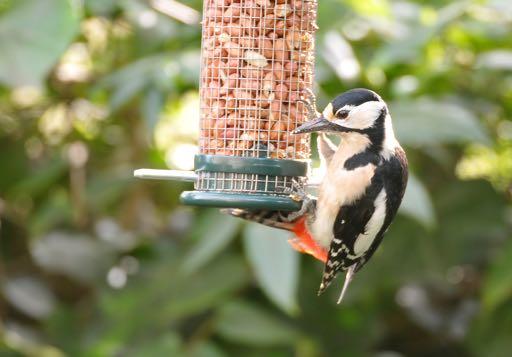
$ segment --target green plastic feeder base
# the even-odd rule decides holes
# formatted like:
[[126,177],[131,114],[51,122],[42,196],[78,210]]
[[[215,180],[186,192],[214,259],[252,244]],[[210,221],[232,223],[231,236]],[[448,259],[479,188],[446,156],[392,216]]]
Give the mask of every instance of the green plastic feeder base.
[[183,192],[180,198],[183,204],[209,207],[276,210],[295,211],[300,209],[301,203],[290,198],[290,194],[294,192],[293,182],[298,179],[307,175],[308,162],[293,160],[281,160],[262,157],[244,157],[213,155],[202,155],[195,156],[195,171],[197,175],[195,186],[196,191]]
[[180,199],[183,204],[207,207],[230,208],[240,208],[244,209],[257,210],[261,209],[268,210],[297,211],[301,208],[301,203],[285,196],[276,196],[261,194],[244,194],[217,192],[193,191],[186,191],[181,194]]

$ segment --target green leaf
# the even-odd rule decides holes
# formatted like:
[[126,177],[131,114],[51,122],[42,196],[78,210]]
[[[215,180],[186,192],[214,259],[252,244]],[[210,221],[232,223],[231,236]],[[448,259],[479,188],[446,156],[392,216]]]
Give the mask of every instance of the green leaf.
[[429,194],[424,186],[415,176],[410,173],[406,191],[400,208],[399,212],[405,215],[409,216],[425,226],[425,227],[430,228],[434,226],[436,222],[433,205]]
[[87,9],[95,14],[103,15],[107,15],[114,12],[116,8],[118,5],[118,1],[114,0],[85,0],[85,6]]
[[420,56],[424,53],[424,49],[431,43],[434,38],[440,34],[451,24],[460,18],[465,12],[469,5],[468,1],[463,0],[453,2],[439,10],[436,21],[431,24],[426,25],[421,23],[416,23],[405,29],[407,31],[405,36],[400,36],[395,40],[381,47],[377,52],[372,61],[371,66],[381,68],[396,64],[417,64],[419,55],[422,60],[428,59],[428,56]]
[[433,35],[432,29],[422,27],[414,28],[410,36],[390,43],[380,48],[377,52],[371,63],[371,67],[376,67],[378,68],[387,67],[398,63],[403,64],[408,63],[406,64],[413,63],[417,58],[419,53],[423,53],[423,48]]
[[218,304],[223,303],[226,298],[235,291],[240,289],[248,283],[248,270],[242,259],[226,255],[206,268],[201,270],[190,276],[180,276],[179,280],[175,280],[173,290],[169,295],[164,304],[160,304],[156,312],[155,320],[163,324],[167,323],[171,318],[174,319],[201,312]]
[[122,292],[104,294],[101,305],[104,317],[108,324],[104,332],[98,335],[98,341],[93,345],[91,350],[98,351],[109,345],[111,341],[125,341],[135,336],[143,336],[158,328],[165,328],[178,320],[189,316],[201,314],[219,305],[224,304],[227,299],[248,284],[248,269],[241,258],[228,255],[214,261],[205,269],[200,270],[193,274],[185,276],[179,273],[180,259],[183,251],[178,250],[166,255],[151,269],[147,269]]
[[168,356],[179,356],[183,355],[182,347],[182,343],[180,337],[174,332],[168,332],[160,336],[153,337],[141,345],[131,350],[127,353],[123,353],[123,355],[136,357],[137,356],[153,357]]
[[198,223],[199,228],[194,235],[198,236],[199,240],[185,258],[182,268],[185,273],[189,274],[194,272],[205,265],[228,245],[235,237],[239,227],[240,220],[230,216],[221,214],[219,211],[209,209]]
[[141,107],[141,114],[146,124],[149,133],[152,134],[159,120],[160,112],[165,102],[165,98],[164,93],[156,88],[150,88],[145,95],[142,102]]
[[17,0],[9,10],[0,16],[0,81],[11,87],[29,85],[40,86],[45,77],[57,61],[59,57],[67,48],[77,33],[79,26],[79,16],[74,9],[70,1],[60,0]]
[[216,345],[211,342],[207,341],[203,341],[193,346],[187,353],[187,357],[223,357],[227,355],[220,350]]
[[43,201],[40,206],[36,208],[32,214],[31,219],[28,223],[28,228],[32,236],[40,235],[50,230],[56,226],[70,224],[72,221],[72,209],[70,201],[66,191],[62,190],[57,190],[51,193],[47,199]]
[[216,329],[219,334],[226,339],[235,342],[253,346],[266,346],[283,345],[293,343],[296,339],[298,334],[296,330],[288,324],[272,315],[268,312],[254,305],[239,301],[230,302],[220,308],[217,318]]
[[114,256],[104,243],[98,241],[89,236],[82,234],[74,234],[55,231],[43,236],[35,239],[31,247],[31,254],[35,262],[44,270],[52,273],[59,274],[69,277],[84,283],[90,283],[102,279],[105,273],[114,260]]
[[[143,94],[149,93],[152,89],[160,92],[160,96],[164,97],[171,90],[183,82],[191,85],[196,83],[198,76],[197,67],[194,71],[193,67],[199,65],[198,60],[198,53],[195,51],[187,51],[178,53],[170,52],[149,56],[136,60],[106,77],[98,85],[113,91],[110,100],[110,107],[114,110],[118,109],[137,96]],[[151,104],[161,100],[152,93],[152,98],[146,100],[152,102]],[[143,114],[147,115],[146,107]]]
[[167,55],[162,55],[158,55],[150,56],[137,60],[114,72],[102,80],[99,85],[111,89],[113,92],[110,99],[110,107],[115,110],[121,107],[134,97],[150,87],[154,80],[160,72],[169,56]]
[[244,231],[244,243],[245,250],[255,274],[257,281],[267,296],[279,307],[288,313],[292,314],[297,312],[297,299],[296,299],[299,268],[299,262],[298,253],[291,248],[287,242],[290,233],[261,225],[253,223],[254,224],[247,224]]
[[498,256],[493,259],[490,267],[489,267],[485,277],[484,286],[482,290],[484,306],[489,310],[492,310],[507,300],[512,299],[512,240],[509,239],[501,250]]
[[98,173],[88,181],[86,192],[87,201],[88,205],[91,209],[99,211],[112,204],[113,204],[122,198],[128,186],[134,182],[128,170],[114,168],[111,170],[104,170],[101,174]]
[[27,194],[34,197],[47,192],[63,175],[67,169],[67,164],[61,157],[57,157],[47,162],[44,170],[35,170],[17,183],[13,188],[13,195],[23,194]]
[[476,117],[469,111],[465,108],[457,104],[444,101],[435,101],[427,99],[421,99],[414,101],[403,101],[391,103],[390,109],[398,140],[404,145],[415,147],[419,147],[444,143],[458,143],[475,141],[488,144],[490,140],[485,130]]

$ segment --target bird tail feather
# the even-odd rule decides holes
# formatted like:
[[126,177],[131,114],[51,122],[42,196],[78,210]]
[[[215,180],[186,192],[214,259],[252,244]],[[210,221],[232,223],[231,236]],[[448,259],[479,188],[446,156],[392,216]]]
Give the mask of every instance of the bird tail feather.
[[347,271],[342,289],[339,297],[337,301],[337,304],[340,304],[347,290],[349,285],[353,278],[354,274],[355,273],[357,264],[353,264],[353,265],[349,267]]

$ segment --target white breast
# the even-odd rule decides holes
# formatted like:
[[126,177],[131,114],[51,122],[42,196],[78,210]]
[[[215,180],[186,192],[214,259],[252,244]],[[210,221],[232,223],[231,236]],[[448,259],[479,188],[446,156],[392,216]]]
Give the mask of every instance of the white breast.
[[375,165],[371,164],[351,170],[345,170],[344,165],[345,161],[360,152],[364,151],[370,143],[369,139],[363,135],[355,133],[351,133],[343,136],[340,146],[334,155],[327,169],[326,175],[320,186],[317,207],[316,218],[311,227],[311,231],[315,240],[323,247],[328,248],[333,238],[333,226],[340,207],[344,205],[352,203],[363,195],[367,187],[370,183],[375,171]]

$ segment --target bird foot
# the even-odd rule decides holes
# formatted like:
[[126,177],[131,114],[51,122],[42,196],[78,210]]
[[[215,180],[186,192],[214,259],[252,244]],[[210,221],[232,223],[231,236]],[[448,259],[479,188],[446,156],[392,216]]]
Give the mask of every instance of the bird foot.
[[305,194],[296,194],[291,198],[302,202],[301,210],[288,214],[287,219],[292,222],[305,215],[314,215],[316,207],[316,198],[315,198],[304,193]]
[[301,102],[306,106],[308,119],[312,119],[318,117],[318,112],[316,108],[316,98],[313,92],[309,89],[306,89],[302,92],[304,92],[304,96],[302,96],[299,100],[299,102]]

